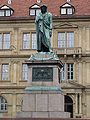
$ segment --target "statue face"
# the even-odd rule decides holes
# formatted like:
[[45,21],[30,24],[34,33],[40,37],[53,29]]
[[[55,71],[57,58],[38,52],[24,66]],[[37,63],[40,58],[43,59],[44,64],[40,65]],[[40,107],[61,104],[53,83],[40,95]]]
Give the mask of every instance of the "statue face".
[[42,14],[44,14],[47,10],[48,9],[44,6],[40,8],[42,9],[41,10]]

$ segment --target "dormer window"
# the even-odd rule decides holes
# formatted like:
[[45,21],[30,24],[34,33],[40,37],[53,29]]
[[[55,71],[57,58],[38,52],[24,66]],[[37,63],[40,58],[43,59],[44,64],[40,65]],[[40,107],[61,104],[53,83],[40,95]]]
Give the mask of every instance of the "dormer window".
[[75,9],[73,6],[68,3],[66,3],[60,7],[60,14],[63,15],[72,15],[74,13]]
[[0,16],[11,16],[13,13],[13,9],[12,9],[9,7],[5,5],[1,7],[0,10]]
[[36,16],[40,11],[41,13],[40,6],[36,4],[30,7],[30,16]]

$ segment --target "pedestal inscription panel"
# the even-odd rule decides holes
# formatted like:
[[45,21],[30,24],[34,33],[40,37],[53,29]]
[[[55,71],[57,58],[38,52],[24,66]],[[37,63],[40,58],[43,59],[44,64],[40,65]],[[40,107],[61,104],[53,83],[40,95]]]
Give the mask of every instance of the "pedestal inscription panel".
[[53,68],[51,67],[36,67],[32,68],[32,81],[53,81]]

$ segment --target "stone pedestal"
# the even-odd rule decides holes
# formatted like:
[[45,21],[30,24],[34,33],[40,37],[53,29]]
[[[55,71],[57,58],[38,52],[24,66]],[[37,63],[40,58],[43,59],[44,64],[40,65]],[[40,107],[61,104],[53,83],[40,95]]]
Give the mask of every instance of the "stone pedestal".
[[61,68],[63,64],[62,63],[55,54],[51,53],[43,54],[45,53],[38,53],[40,54],[32,55],[31,55],[30,59],[25,62],[28,64],[28,85],[25,89],[25,93],[23,98],[22,111],[21,113],[17,113],[17,117],[22,117],[39,118],[69,118],[70,116],[70,114],[66,112],[64,112],[64,94],[60,87],[60,68]]
[[63,65],[62,63],[55,54],[51,53],[53,54],[47,54],[42,53],[38,54],[34,55],[36,56],[32,55],[31,54],[31,58],[25,62],[28,64],[28,85],[38,85],[45,86],[43,85],[48,86],[58,86],[60,83],[60,76],[59,72],[60,74],[60,69]]

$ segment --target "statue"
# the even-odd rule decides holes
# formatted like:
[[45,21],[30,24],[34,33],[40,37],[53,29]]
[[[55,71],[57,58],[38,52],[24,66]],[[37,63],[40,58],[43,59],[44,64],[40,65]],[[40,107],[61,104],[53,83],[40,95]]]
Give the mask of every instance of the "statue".
[[47,6],[45,5],[43,5],[39,8],[41,8],[41,12],[36,16],[36,21],[35,19],[36,26],[37,40],[37,52],[52,52],[51,47],[51,43],[52,29],[52,14],[48,12],[47,11]]

